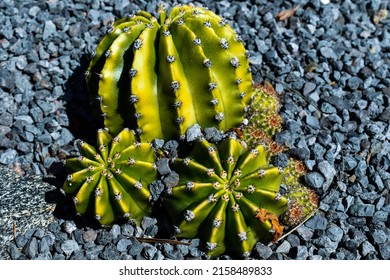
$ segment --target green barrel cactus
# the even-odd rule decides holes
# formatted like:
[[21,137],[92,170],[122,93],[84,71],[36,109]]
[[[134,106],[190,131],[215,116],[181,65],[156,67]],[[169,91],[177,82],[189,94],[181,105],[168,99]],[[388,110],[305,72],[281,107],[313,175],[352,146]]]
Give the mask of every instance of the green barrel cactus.
[[108,32],[98,46],[86,73],[87,84],[92,98],[97,100],[98,110],[104,119],[104,124],[114,136],[124,127],[128,127],[136,131],[142,141],[150,141],[156,138],[168,140],[182,138],[188,127],[197,123],[202,127],[216,127],[223,131],[236,127],[244,120],[245,108],[250,102],[253,87],[249,64],[244,46],[239,37],[225,20],[205,8],[180,5],[173,7],[168,16],[163,6],[158,10],[159,20],[146,12],[142,11],[133,16],[121,19],[113,23]]
[[105,129],[99,129],[97,137],[97,149],[82,141],[79,146],[81,156],[67,159],[65,163],[66,168],[69,173],[63,187],[64,192],[73,197],[76,210],[79,214],[92,215],[103,225],[108,225],[121,220],[132,220],[139,223],[143,216],[151,212],[150,194],[148,185],[157,178],[154,149],[147,143],[141,143],[136,140],[134,132],[128,129],[124,129],[113,139]]
[[180,175],[179,184],[171,188],[163,198],[163,203],[172,218],[176,231],[176,236],[182,238],[189,238],[200,237],[205,243],[210,257],[215,257],[227,252],[244,257],[248,256],[258,240],[276,240],[282,235],[283,227],[279,224],[278,216],[286,210],[287,204],[287,199],[279,194],[280,185],[283,179],[283,171],[268,164],[265,150],[262,144],[251,150],[245,148],[235,137],[230,137],[216,144],[203,140],[196,142],[190,155],[185,158],[176,158],[171,167]]

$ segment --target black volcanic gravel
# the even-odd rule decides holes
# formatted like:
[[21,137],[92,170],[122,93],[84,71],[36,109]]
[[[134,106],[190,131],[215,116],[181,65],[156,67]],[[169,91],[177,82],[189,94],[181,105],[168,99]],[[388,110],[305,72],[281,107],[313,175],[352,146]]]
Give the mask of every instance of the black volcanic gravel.
[[[249,52],[254,80],[259,83],[270,81],[280,96],[283,105],[281,111],[284,121],[284,130],[275,137],[276,141],[289,147],[290,151],[276,160],[282,165],[287,156],[299,157],[309,169],[304,181],[321,195],[321,205],[316,215],[275,245],[257,243],[250,258],[260,259],[390,259],[390,167],[390,27],[389,2],[381,0],[363,1],[307,1],[292,0],[284,1],[249,0],[245,1],[199,1],[227,19],[242,38]],[[115,225],[109,228],[100,228],[71,214],[71,203],[58,191],[64,179],[64,171],[61,161],[66,157],[77,153],[75,143],[78,138],[94,143],[94,130],[97,126],[92,116],[83,74],[89,61],[89,54],[93,51],[105,32],[107,25],[114,20],[140,10],[155,11],[158,2],[139,0],[28,1],[4,0],[0,3],[0,246],[0,259],[205,259],[201,244],[198,239],[166,242],[147,242],[144,237],[159,237],[165,229],[160,219],[146,217],[140,227],[129,224]],[[168,183],[173,183],[177,178],[162,160],[158,165]],[[167,147],[171,155],[175,156],[177,143],[154,141],[155,147]],[[276,14],[299,5],[299,9],[288,19],[280,21]],[[206,138],[217,140],[223,136],[209,127],[204,132]],[[162,181],[153,184],[153,196],[156,200],[162,190]],[[198,128],[185,135],[190,142],[199,136]],[[163,1],[171,6],[173,1]]]

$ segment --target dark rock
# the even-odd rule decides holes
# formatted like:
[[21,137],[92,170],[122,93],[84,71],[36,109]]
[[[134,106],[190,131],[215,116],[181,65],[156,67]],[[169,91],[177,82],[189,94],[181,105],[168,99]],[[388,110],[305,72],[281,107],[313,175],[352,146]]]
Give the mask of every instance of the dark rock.
[[155,256],[158,250],[157,248],[149,244],[146,244],[148,245],[144,247],[141,254],[146,258],[144,259],[151,260],[155,257]]
[[305,148],[291,148],[288,152],[288,153],[291,157],[295,157],[301,160],[306,160],[310,158],[310,153],[309,149]]
[[368,241],[364,241],[362,244],[362,251],[361,249],[362,256],[365,256],[371,253],[376,252],[375,247]]
[[132,225],[128,224],[123,224],[121,227],[121,234],[126,237],[130,237],[134,235],[134,227]]
[[217,128],[213,127],[206,127],[204,130],[206,140],[211,142],[216,143],[222,140],[223,136],[223,135]]
[[161,182],[163,181],[158,180],[153,182],[149,185],[149,188],[152,198],[153,201],[157,201],[161,195],[165,188],[165,185]]
[[155,218],[153,218],[145,216],[145,218],[144,216],[141,222],[141,226],[143,230],[145,230],[157,224],[157,219]]
[[297,228],[297,232],[298,234],[303,240],[308,241],[312,238],[314,233],[313,230],[305,226],[301,226]]
[[92,242],[96,240],[98,233],[94,230],[88,230],[84,232],[83,232],[82,236],[85,243],[89,242],[93,241]]
[[174,171],[171,171],[168,175],[164,176],[162,180],[167,188],[170,189],[177,185],[179,181],[179,174]]
[[118,260],[120,255],[120,253],[114,244],[110,243],[104,247],[103,251],[100,255],[103,260]]
[[103,245],[98,245],[92,244],[95,246],[88,247],[85,252],[85,255],[86,259],[91,260],[98,260],[99,258],[99,254],[103,251],[104,247]]
[[325,230],[328,222],[326,218],[321,216],[316,215],[307,221],[305,225],[310,228],[320,230]]
[[75,229],[76,231],[76,226],[74,222],[72,221],[65,221],[61,226],[64,232],[65,232],[69,234],[71,234]]
[[324,177],[319,173],[314,171],[312,172],[308,172],[304,177],[306,183],[311,187],[315,189],[321,189],[325,181]]
[[173,140],[170,140],[164,144],[163,148],[168,156],[171,158],[176,158],[178,156],[178,152],[177,150],[179,145],[177,141]]
[[340,242],[342,240],[344,233],[342,229],[336,225],[331,225],[326,231],[327,235],[332,241],[336,242]]
[[132,244],[129,248],[128,252],[132,257],[136,256],[142,252],[143,247],[139,241],[133,237],[133,238],[130,239],[132,243]]
[[11,243],[7,249],[7,251],[11,259],[11,260],[15,260],[19,259],[22,255],[21,252],[20,252],[18,247],[13,243]]
[[23,248],[22,253],[24,253],[30,259],[35,257],[38,253],[38,240],[34,237],[30,239]]
[[105,246],[113,240],[113,236],[108,232],[106,230],[103,230],[99,231],[97,236],[96,241],[97,244]]
[[374,244],[382,244],[386,242],[387,238],[386,234],[383,230],[379,229],[375,229],[374,231],[370,232],[370,234],[374,242]]
[[80,249],[80,248],[76,241],[74,240],[65,240],[61,245],[61,249],[68,257],[74,252]]
[[384,243],[381,244],[377,247],[379,247],[379,251],[383,260],[389,260],[390,258],[390,240],[389,240]]
[[276,248],[276,252],[288,254],[291,248],[291,244],[286,240],[285,240]]
[[167,158],[160,158],[156,163],[158,172],[162,175],[166,175],[170,173],[171,171],[169,164],[169,159]]
[[350,209],[351,214],[358,217],[372,217],[374,214],[375,210],[375,206],[370,204],[359,204],[355,205],[352,205]]
[[113,239],[114,240],[120,235],[121,231],[121,229],[119,225],[118,224],[114,224],[114,226],[113,224],[110,230],[110,232],[109,232]]
[[128,246],[130,246],[132,244],[130,239],[124,238],[120,240],[119,240],[117,244],[117,250],[120,252],[126,252],[128,250]]
[[307,259],[309,255],[308,250],[306,246],[298,246],[296,249],[296,259],[299,260],[305,260]]
[[188,128],[185,135],[187,143],[188,142],[192,142],[196,140],[201,138],[202,136],[201,127],[197,124],[195,124]]

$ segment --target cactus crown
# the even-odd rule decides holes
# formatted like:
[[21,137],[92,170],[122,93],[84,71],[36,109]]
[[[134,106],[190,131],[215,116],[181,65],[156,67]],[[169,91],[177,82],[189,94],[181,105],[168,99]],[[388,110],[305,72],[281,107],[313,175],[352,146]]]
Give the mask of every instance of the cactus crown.
[[176,159],[173,165],[174,170],[180,174],[180,179],[178,185],[172,188],[164,198],[164,203],[170,213],[177,230],[177,237],[192,238],[200,235],[206,243],[206,248],[210,257],[218,256],[226,251],[243,256],[248,256],[257,241],[277,239],[281,235],[282,229],[278,222],[278,216],[286,210],[287,199],[279,194],[280,185],[283,179],[282,169],[270,166],[267,161],[267,154],[262,144],[251,150],[245,149],[237,139],[229,138],[215,145],[203,139],[196,143],[189,157]]
[[79,147],[82,156],[71,158],[66,160],[66,167],[69,173],[63,188],[66,193],[72,196],[75,204],[76,210],[79,214],[93,215],[100,223],[106,225],[122,219],[132,219],[138,223],[144,215],[149,214],[151,209],[150,196],[148,185],[155,180],[157,173],[155,166],[155,158],[154,151],[149,144],[137,142],[133,131],[126,129],[119,133],[116,137],[112,138],[105,129],[99,129],[98,134],[97,149],[82,141]]
[[97,102],[98,109],[104,119],[104,125],[114,135],[125,127],[129,127],[138,133],[142,141],[150,141],[155,138],[166,139],[177,139],[183,136],[188,127],[197,123],[203,127],[216,127],[223,131],[237,126],[243,121],[245,108],[250,102],[252,91],[252,79],[245,49],[240,39],[226,21],[205,8],[180,5],[173,8],[168,16],[162,6],[158,9],[159,16],[158,20],[150,14],[142,11],[132,16],[114,22],[109,31],[98,46],[87,71],[87,82],[90,93]]

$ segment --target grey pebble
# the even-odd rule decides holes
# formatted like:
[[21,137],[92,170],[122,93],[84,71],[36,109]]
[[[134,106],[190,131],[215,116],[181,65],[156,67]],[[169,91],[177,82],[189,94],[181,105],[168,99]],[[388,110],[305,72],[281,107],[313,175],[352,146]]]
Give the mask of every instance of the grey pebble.
[[308,173],[304,175],[305,182],[311,187],[315,189],[320,189],[324,183],[325,182],[325,178],[319,173],[315,171],[311,171],[313,172],[308,172]]
[[305,260],[307,259],[309,255],[308,250],[306,246],[298,246],[296,249],[297,253],[296,254],[296,259],[299,260]]
[[276,252],[283,253],[289,253],[289,252],[291,248],[291,244],[286,240],[285,240],[276,248]]
[[96,240],[98,233],[94,230],[86,230],[88,231],[84,231],[82,235],[84,242],[87,243],[92,241],[92,242]]
[[76,241],[74,240],[65,240],[61,245],[61,249],[68,257],[74,252],[80,249],[80,248]]
[[103,251],[100,255],[102,260],[118,260],[120,255],[120,253],[114,244],[110,243],[104,247]]
[[372,217],[374,214],[375,210],[375,206],[371,204],[355,204],[350,207],[350,211],[352,215],[359,217]]
[[216,143],[222,140],[223,136],[223,135],[217,128],[213,127],[206,127],[204,130],[206,140],[211,142]]
[[297,232],[298,234],[303,240],[308,241],[312,238],[314,233],[313,230],[305,226],[301,226],[297,228]]
[[167,158],[160,158],[156,163],[157,168],[158,172],[162,175],[166,175],[170,173],[171,171],[169,163],[169,159]]
[[365,256],[373,252],[376,252],[375,247],[368,241],[364,241],[362,244],[362,256]]
[[328,236],[332,241],[336,242],[340,242],[342,240],[344,233],[342,229],[339,226],[335,225],[331,225],[326,231]]
[[34,237],[30,239],[23,248],[22,253],[23,253],[29,258],[34,258],[38,253],[38,240]]
[[273,252],[271,248],[267,246],[262,243],[258,242],[256,244],[254,249],[255,251],[261,259],[267,259],[271,256]]
[[104,230],[100,230],[97,235],[96,242],[97,244],[105,246],[113,240],[113,237],[110,232],[107,231],[103,229]]
[[327,228],[327,224],[328,222],[326,218],[318,215],[316,215],[307,221],[305,225],[310,228],[320,230],[324,230]]
[[56,32],[56,27],[54,23],[50,20],[47,20],[45,23],[44,29],[43,31],[43,35],[42,39],[45,40],[46,40],[52,35]]
[[128,249],[128,245],[129,247],[132,243],[130,239],[126,238],[119,240],[117,244],[117,250],[120,252],[126,252]]
[[119,225],[118,224],[114,224],[114,226],[113,224],[110,230],[110,232],[109,232],[113,239],[119,238],[117,237],[120,235],[121,231],[121,229]]
[[379,251],[384,261],[385,260],[389,260],[390,258],[390,240],[386,241],[386,242],[379,245]]
[[195,125],[190,126],[187,130],[185,135],[187,143],[188,142],[192,142],[196,140],[201,138],[202,136],[201,127],[197,124],[193,124]]

